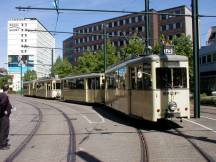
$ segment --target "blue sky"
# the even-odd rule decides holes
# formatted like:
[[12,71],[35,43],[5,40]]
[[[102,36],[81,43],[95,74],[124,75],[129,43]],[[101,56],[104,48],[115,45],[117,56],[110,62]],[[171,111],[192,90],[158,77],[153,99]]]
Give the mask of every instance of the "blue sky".
[[[53,0],[5,0],[1,2],[0,9],[0,67],[7,66],[5,65],[7,54],[7,22],[10,18],[14,18],[35,17],[49,30],[54,30],[56,21],[56,13],[52,11],[42,11],[30,10],[25,12],[16,10],[15,7],[20,6],[24,7],[28,6],[35,7],[53,7]],[[145,8],[144,4],[144,0],[60,0],[60,8],[77,8],[96,9],[119,10],[141,11]],[[123,14],[109,13],[104,13],[82,12],[64,12],[60,14],[58,23],[57,28],[58,31],[71,31],[75,27],[114,17],[122,15]],[[185,5],[190,8],[191,4],[191,0],[150,0],[150,8],[153,8],[157,10],[160,10],[181,5]],[[200,22],[200,29],[201,41],[202,45],[205,45],[206,37],[209,27],[216,26],[216,18],[202,18]],[[199,13],[209,15],[216,15],[215,10],[216,4],[216,0],[199,0]],[[67,38],[71,35],[65,34],[58,34],[55,36],[56,40],[56,47],[62,47],[62,41]],[[62,51],[56,51],[58,55],[62,55]]]

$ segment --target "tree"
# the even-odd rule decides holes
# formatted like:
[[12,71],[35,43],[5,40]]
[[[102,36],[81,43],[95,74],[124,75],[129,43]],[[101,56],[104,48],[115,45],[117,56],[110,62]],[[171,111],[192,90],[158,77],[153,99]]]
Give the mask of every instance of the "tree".
[[2,76],[4,77],[0,77],[0,90],[5,84],[9,84],[11,79],[11,77],[9,76]]
[[136,35],[133,36],[133,37],[129,39],[128,43],[129,44],[124,47],[123,48],[123,53],[124,53],[121,59],[124,60],[132,57],[133,56],[140,56],[138,55],[143,54],[145,47],[145,46],[141,38]]
[[54,65],[53,64],[53,68],[51,69],[54,75],[57,75],[61,78],[66,76],[72,73],[73,71],[72,66],[67,59],[63,59],[62,61],[61,57],[58,57]]
[[29,81],[37,79],[37,75],[36,71],[32,70],[28,70],[24,75],[23,80],[25,81]]
[[155,43],[157,44],[153,47],[151,52],[153,53],[151,54],[158,54],[156,55],[160,54],[162,47],[163,46],[159,43]]
[[78,58],[77,73],[87,73],[98,72],[98,67],[99,57],[95,52],[95,54],[92,52],[87,52],[85,53],[81,56]]
[[[100,72],[104,72],[104,51],[100,50],[93,52],[87,52],[83,54],[83,55],[78,58],[78,64],[76,67],[77,71],[76,72],[80,74],[85,73]],[[112,45],[109,40],[107,43],[107,58],[106,63],[107,67],[111,65],[116,64],[119,60],[119,58],[116,53],[116,48],[112,46]]]
[[193,86],[193,55],[192,51],[193,53],[193,48],[191,38],[190,36],[185,36],[187,35],[183,34],[179,37],[174,36],[172,42],[173,40],[173,46],[174,44],[175,51],[177,55],[183,55],[188,57],[189,61],[189,70],[190,82],[190,86],[193,87],[192,84]]

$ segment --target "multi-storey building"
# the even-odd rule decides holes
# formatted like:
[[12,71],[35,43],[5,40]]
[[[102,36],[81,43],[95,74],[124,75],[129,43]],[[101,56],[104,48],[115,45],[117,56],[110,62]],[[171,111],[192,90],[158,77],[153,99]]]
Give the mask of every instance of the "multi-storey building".
[[[8,72],[13,78],[13,85],[12,90],[17,91],[21,89],[21,73],[22,77],[26,71],[31,70],[35,70],[38,78],[43,77],[49,76],[51,67],[52,51],[49,49],[55,47],[55,40],[52,34],[48,32],[33,32],[28,30],[37,30],[48,31],[36,18],[25,18],[23,19],[12,19],[8,21]],[[40,47],[47,47],[47,49],[43,48],[37,48]]]
[[212,27],[211,27],[208,32],[207,45],[202,47],[200,50],[200,70],[201,88],[201,92],[205,92],[210,94],[212,92],[216,92],[216,26]]
[[[137,14],[130,14],[102,21],[97,22],[74,28],[73,31],[74,34],[63,42],[64,52],[64,57],[68,59],[71,63],[76,63],[77,57],[84,52],[88,50],[94,51],[102,49],[104,42],[103,33],[106,32],[112,44],[117,47],[121,47],[127,44],[129,38],[136,33],[139,36],[145,40],[145,16],[141,12]],[[183,33],[187,35],[192,35],[192,21],[191,17],[187,16],[177,16],[173,14],[185,15],[184,14],[190,15],[192,11],[185,6],[178,6],[180,7],[171,8],[164,10],[160,11],[150,10],[153,12],[149,16],[149,32],[150,36],[149,41],[151,46],[153,46],[158,42],[161,35],[164,34],[165,38],[170,40],[174,35],[178,36]],[[174,15],[163,14],[161,13],[168,13]]]

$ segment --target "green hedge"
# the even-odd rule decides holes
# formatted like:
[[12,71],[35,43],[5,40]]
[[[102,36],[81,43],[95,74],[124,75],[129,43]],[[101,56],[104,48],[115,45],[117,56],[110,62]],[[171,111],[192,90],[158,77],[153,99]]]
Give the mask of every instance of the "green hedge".
[[200,101],[202,105],[209,105],[216,106],[216,96],[208,96],[204,97],[201,97],[201,100]]

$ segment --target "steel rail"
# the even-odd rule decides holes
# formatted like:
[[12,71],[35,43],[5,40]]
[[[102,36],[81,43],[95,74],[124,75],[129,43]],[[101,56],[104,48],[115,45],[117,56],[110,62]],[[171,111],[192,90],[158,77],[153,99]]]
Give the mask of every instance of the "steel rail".
[[149,161],[149,157],[147,143],[145,138],[141,130],[142,129],[137,129],[137,132],[140,139],[141,147],[141,158],[140,162],[148,162]]
[[61,113],[63,115],[67,122],[69,130],[69,136],[70,134],[69,140],[68,151],[67,158],[67,162],[75,162],[76,160],[76,145],[75,130],[72,123],[70,117],[69,119],[68,115],[58,108],[54,106],[41,102],[36,101],[34,100],[30,100],[33,102],[38,103],[49,106],[50,107]]
[[39,118],[37,123],[30,133],[22,142],[4,161],[5,162],[12,162],[23,150],[26,146],[31,140],[34,135],[35,135],[39,128],[41,124],[43,117],[41,110],[37,107],[31,104],[21,101],[17,100],[19,102],[20,102],[30,105],[38,111],[38,116]]

